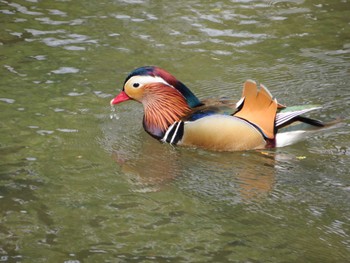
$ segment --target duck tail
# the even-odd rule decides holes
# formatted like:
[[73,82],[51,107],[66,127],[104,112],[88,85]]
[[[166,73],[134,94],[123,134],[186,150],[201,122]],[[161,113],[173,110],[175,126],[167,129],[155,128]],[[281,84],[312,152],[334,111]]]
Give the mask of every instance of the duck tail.
[[310,105],[312,106],[307,106],[302,108],[299,106],[285,108],[276,114],[275,122],[275,126],[277,130],[281,129],[292,124],[296,122],[300,122],[311,125],[311,126],[320,127],[324,127],[324,123],[318,120],[302,116],[301,115],[311,111],[313,111],[322,108],[314,105]]
[[299,122],[310,125],[314,127],[318,127],[320,128],[325,127],[326,124],[319,120],[306,117],[302,116],[296,116],[291,119],[276,126],[277,129],[281,129],[285,127],[290,125],[295,122]]
[[305,117],[301,116],[298,116],[289,123],[279,128],[282,129],[276,135],[274,143],[274,147],[282,147],[290,145],[298,142],[303,140],[312,134],[316,132],[323,131],[335,128],[340,127],[344,124],[340,118],[338,118],[332,121],[325,123],[318,120]]

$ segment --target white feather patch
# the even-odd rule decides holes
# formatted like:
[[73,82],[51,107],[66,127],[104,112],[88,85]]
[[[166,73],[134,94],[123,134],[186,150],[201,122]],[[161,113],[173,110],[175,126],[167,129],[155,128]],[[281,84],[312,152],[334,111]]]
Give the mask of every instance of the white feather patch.
[[276,147],[284,147],[293,144],[302,140],[307,136],[307,132],[303,130],[297,130],[299,131],[294,131],[281,133],[277,133],[275,137]]

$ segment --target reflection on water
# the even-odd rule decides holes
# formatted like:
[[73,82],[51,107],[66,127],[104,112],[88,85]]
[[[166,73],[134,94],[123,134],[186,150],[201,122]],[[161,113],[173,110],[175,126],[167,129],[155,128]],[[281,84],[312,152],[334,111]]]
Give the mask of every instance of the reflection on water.
[[[229,195],[238,195],[239,202],[246,199],[257,199],[265,196],[273,189],[275,171],[274,162],[274,157],[275,153],[259,152],[252,152],[248,154],[243,154],[232,155],[225,153],[213,155],[208,159],[204,156],[198,156],[195,150],[191,151],[175,149],[168,149],[166,145],[144,143],[137,153],[131,156],[121,150],[112,152],[113,158],[120,167],[122,172],[130,181],[136,187],[135,191],[161,191],[163,187],[170,183],[179,182],[184,189],[201,194],[216,195],[216,198],[224,197],[226,202],[236,202],[236,196],[234,196],[232,201],[229,201]],[[258,164],[262,169],[258,171],[255,169]],[[230,159],[226,158],[229,155]],[[235,162],[232,161],[234,157]],[[214,185],[217,189],[213,188]]]
[[[274,157],[275,153],[260,152],[251,151],[253,152],[228,154],[223,153],[216,155],[211,155],[210,159],[204,160],[205,165],[203,165],[203,160],[199,163],[204,167],[191,167],[191,172],[183,181],[182,177],[179,183],[181,188],[192,193],[213,202],[221,202],[232,205],[240,203],[263,200],[270,194],[275,182],[275,176]],[[259,171],[255,168],[259,166]]]
[[[76,1],[15,1],[1,0],[0,5],[0,75],[0,262],[102,262],[106,261],[131,262],[347,262],[350,249],[349,116],[349,33],[350,2],[346,0],[322,1],[267,1],[253,0],[209,2],[109,1],[88,2]],[[332,120],[342,116],[345,125],[316,135],[289,147],[266,151],[253,151],[233,153],[216,153],[195,149],[175,148],[159,143],[144,132],[142,126],[142,107],[135,103],[125,103],[111,113],[108,102],[120,89],[127,73],[134,68],[151,64],[168,70],[189,86],[200,98],[221,97],[239,99],[243,81],[249,78],[265,84],[280,102],[288,105],[305,104],[323,104],[323,110],[314,114],[315,119]]]
[[[180,148],[174,147],[170,145],[163,144],[151,138],[141,129],[131,138],[126,137],[124,133],[127,133],[124,126],[117,125],[123,121],[125,112],[118,112],[118,108],[113,108],[111,114],[112,124],[109,124],[109,129],[105,129],[107,141],[101,142],[104,145],[113,145],[112,156],[117,165],[121,167],[121,171],[130,181],[136,187],[134,191],[158,191],[170,183],[177,182],[181,182],[181,186],[191,190],[205,193],[209,189],[209,195],[213,195],[213,192],[217,192],[217,199],[221,196],[228,201],[228,195],[223,193],[240,194],[239,200],[243,199],[258,198],[269,193],[272,189],[274,181],[275,167],[275,158],[278,153],[271,151],[250,151],[243,153],[221,153],[209,152],[198,149]],[[141,119],[142,113],[140,110],[133,121],[135,126],[140,126],[140,123],[136,124]],[[217,183],[217,190],[211,187]],[[257,165],[262,169],[256,170]],[[188,182],[182,183],[187,180]]]

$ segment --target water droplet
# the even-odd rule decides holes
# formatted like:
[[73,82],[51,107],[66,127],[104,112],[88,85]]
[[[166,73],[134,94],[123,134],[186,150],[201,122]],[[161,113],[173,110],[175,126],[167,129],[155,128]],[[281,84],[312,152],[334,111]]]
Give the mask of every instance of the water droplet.
[[120,118],[118,114],[114,113],[115,114],[110,114],[110,119],[120,120],[118,119]]
[[116,108],[113,106],[111,106],[111,110],[110,119],[112,119],[119,120],[120,116],[116,113]]

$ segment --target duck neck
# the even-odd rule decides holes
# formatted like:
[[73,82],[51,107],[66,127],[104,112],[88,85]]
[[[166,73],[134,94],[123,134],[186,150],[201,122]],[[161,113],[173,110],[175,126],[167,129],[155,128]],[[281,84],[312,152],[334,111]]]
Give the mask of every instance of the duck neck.
[[144,114],[143,125],[145,130],[151,135],[156,138],[162,138],[165,132],[170,125],[179,120],[188,114],[191,110],[184,97],[175,89],[169,86],[163,85],[157,85],[148,87],[148,90],[146,91],[142,100],[142,103],[144,107]]

